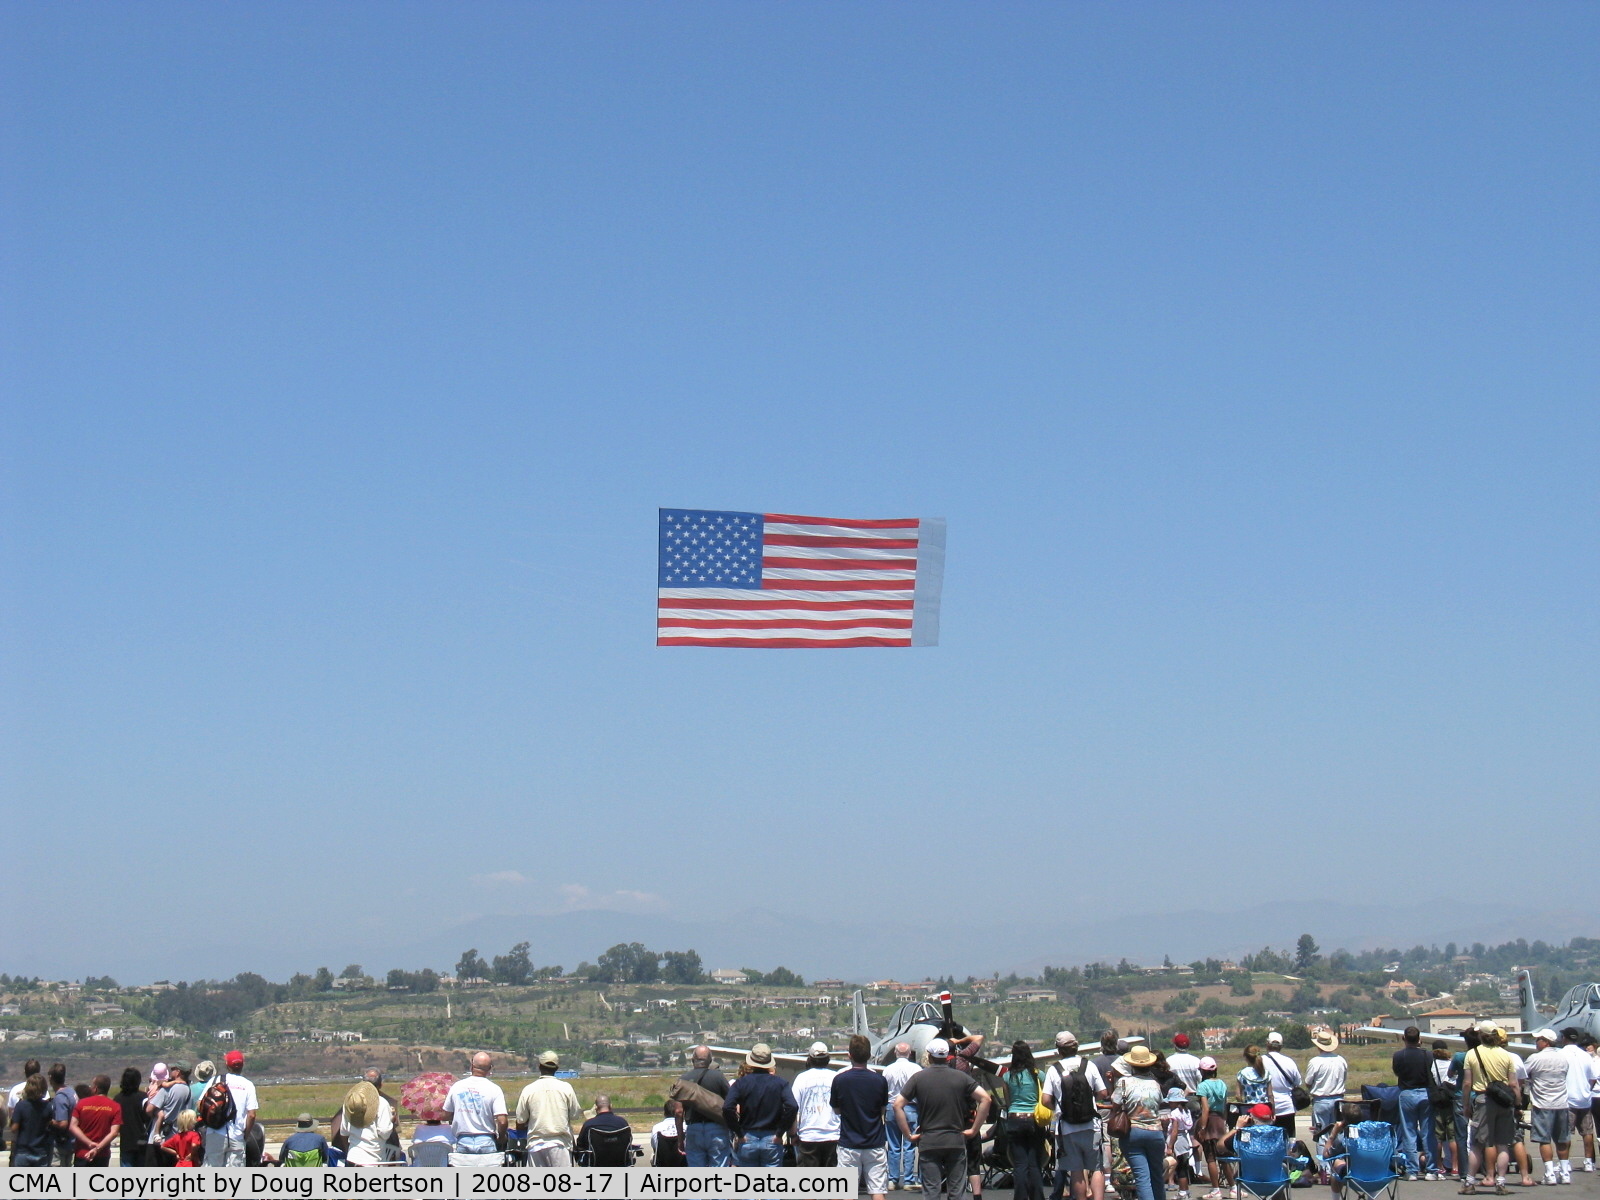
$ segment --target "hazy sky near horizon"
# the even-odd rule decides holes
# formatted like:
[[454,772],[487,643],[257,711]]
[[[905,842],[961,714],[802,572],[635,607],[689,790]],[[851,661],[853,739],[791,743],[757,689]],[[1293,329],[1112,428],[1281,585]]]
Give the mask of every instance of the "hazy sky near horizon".
[[[618,906],[700,919],[754,905],[824,916],[885,910],[978,913],[993,899],[1071,911],[1257,902],[1274,894],[1447,899],[1462,889],[1462,851],[1510,860],[1543,827],[1538,877],[1589,892],[1600,776],[1600,405],[1600,9],[1592,5],[174,4],[0,7],[0,377],[0,796],[14,880],[2,970],[48,973],[186,923],[165,876],[223,875],[247,930],[326,921],[380,943],[479,914]],[[702,651],[652,646],[657,506],[949,520],[943,646],[913,651]]]

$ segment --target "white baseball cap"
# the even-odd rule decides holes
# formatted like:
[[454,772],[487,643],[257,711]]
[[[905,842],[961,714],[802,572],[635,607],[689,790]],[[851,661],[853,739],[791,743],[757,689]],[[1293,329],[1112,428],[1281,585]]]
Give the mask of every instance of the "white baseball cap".
[[1283,1041],[1283,1035],[1279,1032],[1275,1030],[1267,1033],[1266,1041],[1268,1045],[1282,1045]]
[[950,1050],[949,1044],[944,1038],[933,1038],[927,1043],[926,1051],[930,1058],[947,1058]]
[[1541,1039],[1549,1041],[1553,1043],[1560,1041],[1560,1036],[1552,1029],[1547,1027],[1537,1031],[1534,1035],[1535,1039]]
[[1078,1044],[1078,1039],[1071,1031],[1063,1030],[1056,1033],[1054,1041],[1057,1046],[1075,1045]]
[[807,1054],[811,1057],[825,1057],[830,1054],[830,1050],[826,1043],[820,1041],[815,1041],[811,1045]]

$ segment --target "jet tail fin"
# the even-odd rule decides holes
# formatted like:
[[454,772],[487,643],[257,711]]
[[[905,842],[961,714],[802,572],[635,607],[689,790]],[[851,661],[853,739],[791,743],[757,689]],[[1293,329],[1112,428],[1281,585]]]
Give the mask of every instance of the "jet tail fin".
[[870,1038],[872,1034],[867,1021],[867,1016],[862,991],[858,990],[853,993],[852,1000],[853,1017],[852,1022],[852,1035],[859,1034]]
[[1516,976],[1519,1002],[1524,1030],[1530,1033],[1542,1027],[1544,1020],[1538,1011],[1531,979],[1531,970],[1518,971]]

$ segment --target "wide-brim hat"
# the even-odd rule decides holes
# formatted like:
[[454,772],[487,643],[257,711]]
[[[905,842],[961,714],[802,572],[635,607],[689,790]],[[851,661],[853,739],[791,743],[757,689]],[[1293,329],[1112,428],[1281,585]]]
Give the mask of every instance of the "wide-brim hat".
[[1318,1031],[1311,1034],[1311,1040],[1314,1046],[1324,1051],[1332,1051],[1338,1049],[1340,1042],[1338,1036],[1330,1031]]
[[363,1080],[352,1087],[346,1095],[344,1103],[344,1111],[347,1124],[355,1128],[365,1128],[377,1118],[379,1098],[376,1088],[371,1082]]
[[1151,1066],[1157,1061],[1157,1055],[1146,1045],[1136,1045],[1131,1047],[1124,1057],[1128,1064],[1136,1068],[1141,1068]]
[[202,1060],[194,1067],[193,1078],[197,1081],[204,1081],[213,1078],[216,1073],[215,1064],[210,1060]]
[[747,1054],[745,1060],[746,1066],[752,1069],[765,1070],[773,1070],[775,1063],[771,1047],[764,1043],[756,1043]]

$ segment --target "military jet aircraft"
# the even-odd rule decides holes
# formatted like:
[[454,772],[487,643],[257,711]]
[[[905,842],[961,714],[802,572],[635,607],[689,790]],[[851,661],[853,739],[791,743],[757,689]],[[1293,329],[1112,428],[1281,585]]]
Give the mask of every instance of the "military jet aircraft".
[[[1600,1039],[1600,983],[1580,984],[1569,989],[1553,1012],[1541,1012],[1536,1002],[1530,972],[1523,969],[1516,974],[1522,1022],[1527,1037],[1541,1028],[1550,1028],[1561,1034],[1568,1028],[1575,1027]],[[1398,1040],[1402,1035],[1402,1028],[1385,1026],[1365,1026],[1358,1031],[1365,1035]],[[1455,1035],[1426,1035],[1429,1041],[1443,1041],[1454,1050],[1464,1047],[1464,1039]],[[1528,1055],[1535,1052],[1536,1046],[1532,1042],[1514,1041],[1508,1043],[1507,1049],[1519,1054]]]
[[[862,991],[856,991],[852,997],[852,1034],[867,1035],[872,1045],[869,1065],[878,1071],[895,1060],[895,1045],[904,1042],[910,1045],[914,1059],[921,1062],[928,1043],[937,1037],[964,1036],[965,1030],[954,1018],[950,992],[943,992],[934,997],[905,1003],[898,1010],[889,1027],[881,1034],[875,1033],[869,1025]],[[775,1053],[774,1057],[779,1074],[791,1076],[807,1066],[807,1056],[802,1053]],[[997,1057],[984,1057],[974,1061],[981,1071],[994,1075],[1010,1061],[1010,1054]],[[710,1048],[717,1057],[743,1059],[747,1052],[744,1048],[714,1047]],[[837,1070],[849,1066],[845,1050],[831,1050],[829,1066]],[[1057,1056],[1055,1047],[1034,1051],[1035,1062],[1042,1063],[1054,1061]]]

